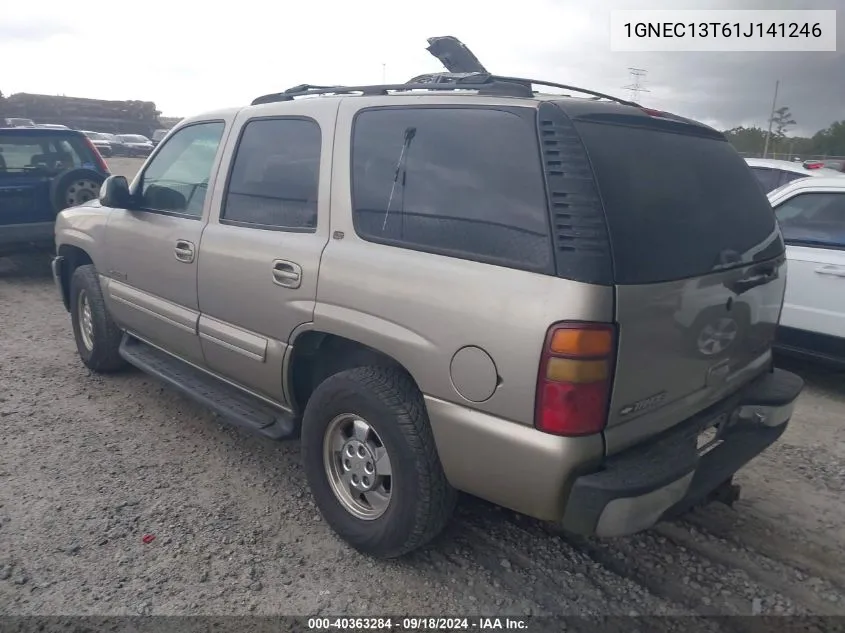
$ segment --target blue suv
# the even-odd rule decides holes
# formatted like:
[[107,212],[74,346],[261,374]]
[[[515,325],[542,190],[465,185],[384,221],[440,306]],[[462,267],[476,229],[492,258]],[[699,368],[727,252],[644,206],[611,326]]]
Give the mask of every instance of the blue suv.
[[22,128],[0,128],[0,257],[33,248],[54,247],[54,224],[57,213],[65,208],[78,205],[98,197],[100,186],[109,173],[106,163],[88,138],[79,131],[20,127]]

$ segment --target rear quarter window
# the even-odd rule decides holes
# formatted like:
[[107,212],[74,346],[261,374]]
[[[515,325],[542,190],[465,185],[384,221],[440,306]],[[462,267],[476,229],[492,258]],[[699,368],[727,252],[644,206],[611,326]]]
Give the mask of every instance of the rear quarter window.
[[370,241],[539,272],[554,272],[549,223],[537,137],[535,110],[517,108],[510,110],[485,108],[429,107],[372,108],[358,113],[354,124],[352,154],[352,187],[354,228],[359,236]]

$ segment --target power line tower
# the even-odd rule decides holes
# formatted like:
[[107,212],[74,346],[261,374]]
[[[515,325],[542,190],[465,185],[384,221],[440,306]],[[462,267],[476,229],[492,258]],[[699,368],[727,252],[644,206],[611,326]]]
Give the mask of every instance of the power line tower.
[[645,92],[650,92],[643,84],[648,71],[644,69],[629,67],[629,71],[631,79],[631,83],[622,88],[630,92],[630,100],[639,104],[639,94]]

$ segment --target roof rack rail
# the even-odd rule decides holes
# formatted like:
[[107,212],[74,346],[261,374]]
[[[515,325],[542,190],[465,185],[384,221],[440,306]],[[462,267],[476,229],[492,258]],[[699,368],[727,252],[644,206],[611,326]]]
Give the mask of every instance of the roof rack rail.
[[603,93],[574,86],[541,80],[496,75],[489,73],[470,50],[454,36],[428,38],[427,50],[441,61],[448,71],[417,76],[403,84],[392,84],[357,86],[323,86],[303,84],[292,87],[282,92],[263,95],[253,100],[252,105],[292,100],[296,97],[333,94],[338,95],[359,93],[363,95],[386,95],[390,92],[397,92],[417,90],[442,91],[475,90],[480,94],[525,97],[535,96],[533,85],[551,87],[589,95],[594,99],[605,99],[621,104],[640,108],[639,104]]
[[261,96],[252,101],[250,105],[257,105],[276,102],[289,101],[299,97],[318,95],[346,95],[358,93],[362,95],[386,95],[392,92],[404,92],[416,90],[421,90],[443,92],[467,90],[474,90],[482,94],[489,94],[528,97],[534,96],[529,87],[515,83],[497,80],[481,81],[439,82],[427,81],[399,84],[382,84],[359,86],[336,86],[316,87],[308,85],[296,86],[279,93],[273,93]]
[[316,86],[304,84],[290,88],[282,92],[263,95],[253,100],[251,106],[276,102],[289,101],[299,97],[318,95],[349,95],[357,93],[364,95],[386,95],[392,92],[404,92],[416,90],[443,92],[469,90],[477,90],[479,94],[524,97],[531,97],[536,94],[532,89],[533,85],[557,88],[589,95],[595,99],[605,99],[624,105],[640,107],[637,103],[595,91],[574,86],[541,80],[474,73],[461,77],[443,78],[444,73],[437,77],[438,74],[419,76],[404,84],[382,84],[358,86]]

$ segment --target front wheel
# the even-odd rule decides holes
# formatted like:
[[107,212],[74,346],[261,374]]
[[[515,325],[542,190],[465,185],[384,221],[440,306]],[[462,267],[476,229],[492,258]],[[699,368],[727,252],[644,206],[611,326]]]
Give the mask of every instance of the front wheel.
[[403,555],[427,543],[444,528],[454,508],[457,493],[448,483],[439,460],[421,394],[407,375],[399,369],[380,367],[360,367],[335,374],[320,384],[309,399],[302,424],[302,448],[305,472],[318,508],[329,525],[342,538],[359,551],[381,558],[391,558]]
[[126,364],[119,352],[122,333],[109,315],[94,265],[85,265],[76,268],[72,275],[70,287],[70,302],[72,326],[78,352],[84,364],[93,371],[100,373],[110,373],[123,368]]

